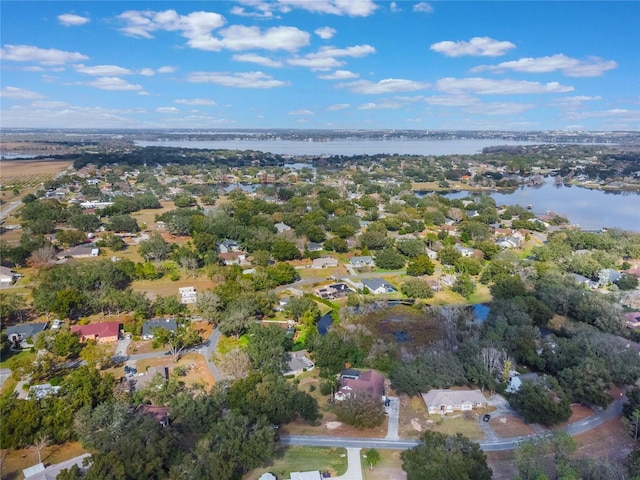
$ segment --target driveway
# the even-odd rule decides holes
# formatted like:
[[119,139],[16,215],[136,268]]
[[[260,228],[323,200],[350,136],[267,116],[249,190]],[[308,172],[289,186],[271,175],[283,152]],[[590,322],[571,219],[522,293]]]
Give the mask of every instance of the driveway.
[[361,448],[347,448],[348,465],[347,470],[343,475],[334,478],[338,480],[363,480],[362,471],[362,467],[360,455]]
[[389,406],[385,407],[385,411],[389,417],[388,430],[387,434],[385,438],[389,440],[395,440],[399,439],[398,432],[399,418],[399,414],[400,402],[398,397],[387,397],[390,402]]

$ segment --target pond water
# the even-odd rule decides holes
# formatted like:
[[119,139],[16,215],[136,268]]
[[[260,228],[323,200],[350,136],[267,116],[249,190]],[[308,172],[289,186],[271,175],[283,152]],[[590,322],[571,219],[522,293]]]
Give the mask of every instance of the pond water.
[[484,304],[475,304],[471,307],[473,307],[473,311],[476,319],[479,323],[484,323],[488,317],[490,311],[490,307],[488,305]]
[[318,333],[323,336],[327,334],[329,328],[332,324],[333,322],[333,318],[332,318],[330,313],[327,313],[320,318],[317,324]]

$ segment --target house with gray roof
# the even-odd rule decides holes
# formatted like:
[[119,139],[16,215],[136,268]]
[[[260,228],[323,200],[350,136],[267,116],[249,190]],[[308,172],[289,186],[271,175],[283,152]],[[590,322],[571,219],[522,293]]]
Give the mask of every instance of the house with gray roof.
[[373,267],[375,266],[375,262],[371,256],[355,256],[350,259],[350,262],[352,266],[357,268],[364,267]]
[[11,342],[16,343],[21,343],[29,338],[33,338],[38,334],[46,329],[47,321],[42,323],[29,323],[14,325],[7,328],[5,333]]
[[368,288],[370,292],[374,294],[378,294],[393,293],[397,291],[391,284],[382,279],[378,278],[373,278],[371,279],[362,279],[362,283],[364,287]]
[[171,332],[175,332],[177,329],[177,323],[175,318],[160,318],[156,319],[147,320],[143,325],[142,330],[142,335],[143,339],[148,340],[154,338],[154,330],[158,328],[163,328]]

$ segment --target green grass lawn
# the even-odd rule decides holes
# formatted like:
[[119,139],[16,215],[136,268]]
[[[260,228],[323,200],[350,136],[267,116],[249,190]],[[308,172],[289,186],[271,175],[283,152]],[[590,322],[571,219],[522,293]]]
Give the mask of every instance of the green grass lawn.
[[29,350],[23,350],[19,352],[10,352],[6,355],[2,355],[0,362],[0,368],[9,368],[11,363],[12,359],[17,359],[14,361],[19,361],[25,358],[35,358],[35,353],[33,353]]
[[329,471],[332,477],[341,475],[345,473],[347,468],[347,462],[346,449],[342,448],[331,448],[294,446],[282,450],[278,458],[274,460],[272,464],[264,468],[256,469],[246,476],[244,480],[257,480],[264,472],[271,472],[278,478],[290,478],[291,472],[320,470],[322,472]]
[[237,339],[234,337],[227,337],[223,335],[220,339],[217,346],[217,350],[219,354],[223,355],[227,353],[235,348],[244,348],[248,343],[248,337],[244,335]]

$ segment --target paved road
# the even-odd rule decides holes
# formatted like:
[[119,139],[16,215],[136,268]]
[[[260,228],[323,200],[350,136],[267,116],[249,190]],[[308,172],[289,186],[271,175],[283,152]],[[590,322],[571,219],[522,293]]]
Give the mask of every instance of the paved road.
[[[393,449],[402,450],[411,448],[419,444],[419,440],[408,440],[400,439],[396,440],[377,438],[370,439],[322,436],[282,436],[280,440],[285,445],[323,446],[328,447],[361,448]],[[565,426],[561,429],[572,436],[583,433],[596,427],[610,419],[620,415],[626,398],[621,397],[604,410],[580,421]],[[532,435],[500,439],[491,439],[478,442],[481,448],[486,451],[497,451],[512,450],[518,448],[521,442],[542,436],[543,435]]]

